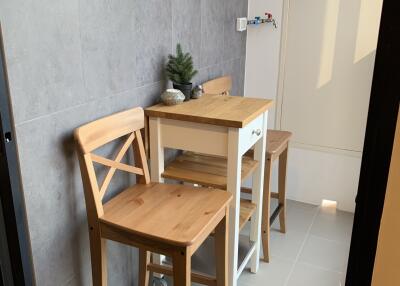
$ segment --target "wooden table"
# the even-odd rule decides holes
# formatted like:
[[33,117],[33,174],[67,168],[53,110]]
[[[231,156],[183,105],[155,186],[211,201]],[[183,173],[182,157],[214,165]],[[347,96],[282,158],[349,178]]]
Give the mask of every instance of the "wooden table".
[[[233,199],[230,210],[229,219],[229,238],[228,253],[229,263],[228,268],[229,286],[236,286],[238,277],[248,262],[251,261],[251,272],[256,273],[259,267],[260,251],[263,184],[267,127],[268,110],[272,105],[272,101],[268,100],[233,96],[209,95],[203,95],[200,99],[192,100],[176,106],[167,106],[160,104],[147,108],[144,113],[149,117],[150,146],[151,158],[151,180],[155,182],[163,182],[162,174],[164,170],[164,148],[169,148],[190,151],[219,156],[224,156],[228,158],[227,190],[233,194]],[[254,159],[259,162],[258,168],[254,171],[252,179],[252,202],[257,205],[251,220],[250,240],[252,244],[242,262],[238,266],[239,224],[241,173],[242,155],[254,145]]]

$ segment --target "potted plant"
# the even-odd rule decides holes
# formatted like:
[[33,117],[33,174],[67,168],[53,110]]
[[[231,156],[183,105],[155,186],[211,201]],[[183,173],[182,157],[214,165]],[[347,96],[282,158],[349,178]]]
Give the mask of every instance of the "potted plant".
[[191,95],[192,85],[191,81],[193,77],[197,74],[197,70],[194,69],[193,64],[192,56],[188,53],[183,53],[182,49],[180,44],[178,42],[176,49],[176,55],[168,55],[168,61],[166,67],[166,73],[168,77],[173,83],[173,87],[181,91],[185,96],[185,101],[189,100]]

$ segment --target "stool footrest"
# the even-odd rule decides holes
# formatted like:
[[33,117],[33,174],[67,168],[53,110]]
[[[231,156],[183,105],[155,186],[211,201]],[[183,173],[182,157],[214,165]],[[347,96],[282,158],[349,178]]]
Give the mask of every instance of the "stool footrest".
[[270,218],[270,226],[272,225],[276,218],[280,213],[283,209],[284,205],[283,204],[279,204],[272,214]]

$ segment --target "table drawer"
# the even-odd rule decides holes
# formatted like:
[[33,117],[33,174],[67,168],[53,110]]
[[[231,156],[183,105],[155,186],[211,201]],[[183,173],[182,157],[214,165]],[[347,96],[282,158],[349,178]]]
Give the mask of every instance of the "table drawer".
[[241,154],[243,154],[253,146],[264,134],[264,117],[262,113],[260,116],[259,116],[242,129],[240,131],[240,139],[241,137],[240,144],[240,150]]

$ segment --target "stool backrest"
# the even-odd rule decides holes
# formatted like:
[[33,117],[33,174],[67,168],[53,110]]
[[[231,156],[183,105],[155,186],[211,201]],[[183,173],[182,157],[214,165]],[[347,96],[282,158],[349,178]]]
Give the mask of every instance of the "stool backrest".
[[[77,142],[77,149],[85,195],[87,210],[89,218],[95,214],[99,217],[103,215],[103,206],[102,201],[116,169],[126,172],[135,174],[140,177],[140,183],[150,184],[150,177],[141,132],[144,127],[144,112],[142,108],[138,107],[114,114],[87,124],[80,127],[75,130],[75,138]],[[103,146],[124,136],[127,138],[114,159],[110,159],[94,154],[93,151]],[[109,168],[108,172],[99,187],[93,162],[100,164]],[[133,147],[136,167],[129,164],[120,163],[129,149],[129,147]]]
[[204,93],[209,94],[214,94],[229,95],[232,88],[232,80],[231,76],[223,76],[204,83],[202,84]]

